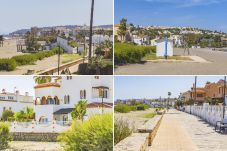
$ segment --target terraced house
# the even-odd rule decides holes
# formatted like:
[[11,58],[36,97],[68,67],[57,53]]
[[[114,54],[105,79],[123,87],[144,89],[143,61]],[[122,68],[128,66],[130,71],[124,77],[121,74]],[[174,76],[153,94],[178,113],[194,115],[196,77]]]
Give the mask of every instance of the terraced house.
[[[207,100],[219,100],[223,99],[224,91],[224,80],[219,80],[218,82],[214,82],[214,83],[207,82],[205,86],[204,87],[200,87],[195,89],[195,88],[194,84],[191,88],[191,90],[189,90],[183,93],[182,94],[183,97],[182,97],[184,101],[187,101],[191,99],[195,99],[195,95],[196,97],[196,101],[201,103]],[[227,92],[227,89],[226,90]]]

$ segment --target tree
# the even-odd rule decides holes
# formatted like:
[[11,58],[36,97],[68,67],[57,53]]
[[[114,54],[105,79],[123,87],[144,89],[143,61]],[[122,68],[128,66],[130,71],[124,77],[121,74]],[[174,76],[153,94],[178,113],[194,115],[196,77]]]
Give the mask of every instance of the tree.
[[8,148],[8,142],[12,140],[12,135],[11,137],[10,132],[8,124],[4,123],[0,123],[0,150],[3,150]]
[[5,121],[11,121],[12,120],[14,116],[14,112],[10,110],[4,110],[2,114],[2,120]]
[[38,45],[37,39],[33,33],[27,32],[25,36],[25,43],[27,47],[27,50],[31,51],[35,51],[40,50],[38,49],[42,46],[39,44]]
[[26,107],[25,109],[20,111],[21,112],[16,112],[14,116],[14,117],[16,120],[17,121],[21,121],[21,122],[25,121],[29,121],[33,119],[34,119],[34,112],[33,108]]
[[3,35],[0,35],[0,47],[3,47],[3,42],[4,40]]
[[127,31],[127,19],[123,18],[124,19],[121,19],[119,28],[118,33],[118,35],[122,36],[121,37],[121,41],[124,40],[125,40],[126,33]]
[[80,100],[75,106],[75,107],[71,114],[72,118],[75,119],[83,121],[84,117],[86,114],[87,104],[87,100]]
[[49,76],[36,76],[34,77],[35,83],[40,84],[51,82],[52,78]]

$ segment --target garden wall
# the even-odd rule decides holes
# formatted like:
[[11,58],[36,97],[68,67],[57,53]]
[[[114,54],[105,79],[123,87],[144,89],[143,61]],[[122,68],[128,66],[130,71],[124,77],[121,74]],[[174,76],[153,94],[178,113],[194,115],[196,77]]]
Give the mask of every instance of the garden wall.
[[57,136],[60,134],[56,133],[31,133],[17,132],[13,132],[12,134],[11,132],[14,141],[39,141],[43,142],[41,141],[50,142],[56,142],[57,140]]
[[117,144],[115,145],[114,150],[117,151],[148,151],[150,146],[152,145],[152,142],[156,134],[161,122],[163,115],[156,115],[155,117],[151,119],[143,125],[136,130],[139,132],[135,133],[134,133],[130,136],[126,138]]
[[[210,124],[214,126],[215,126],[217,121],[221,121],[223,116],[223,106],[221,105],[210,105],[205,103],[204,105],[200,106],[195,106],[197,105],[191,106],[185,106],[184,109],[180,109],[188,113],[199,117]],[[226,109],[227,111],[227,108]]]

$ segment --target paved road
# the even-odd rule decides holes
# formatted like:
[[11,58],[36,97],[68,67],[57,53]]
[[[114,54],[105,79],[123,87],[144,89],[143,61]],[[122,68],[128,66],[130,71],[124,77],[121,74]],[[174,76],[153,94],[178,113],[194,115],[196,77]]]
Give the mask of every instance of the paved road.
[[195,116],[185,113],[174,110],[170,110],[167,114],[165,114],[153,143],[152,147],[149,149],[152,151],[227,151],[227,135],[223,135],[215,132],[213,127],[212,127],[199,119]]
[[[118,67],[115,71],[115,74],[122,75],[220,75],[227,74],[227,69],[226,65],[227,63],[227,52],[212,51],[211,49],[191,49],[190,51],[191,55],[195,55],[205,59],[206,60],[212,63],[190,63],[186,62],[182,63],[183,62],[165,63],[158,63],[148,62],[144,64],[132,64]],[[174,52],[175,55],[184,55],[182,49],[175,49]]]

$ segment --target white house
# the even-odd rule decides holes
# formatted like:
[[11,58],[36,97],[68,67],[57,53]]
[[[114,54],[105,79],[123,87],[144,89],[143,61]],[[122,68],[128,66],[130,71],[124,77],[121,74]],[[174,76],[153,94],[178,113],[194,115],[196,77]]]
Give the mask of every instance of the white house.
[[12,110],[14,112],[18,112],[22,110],[27,107],[33,108],[33,97],[28,94],[27,92],[23,95],[19,93],[19,91],[14,92],[16,93],[12,93],[6,92],[6,91],[4,88],[0,94],[0,120],[2,116],[2,112],[5,110]]
[[69,45],[68,44],[68,40],[65,39],[61,37],[57,37],[57,45],[55,46],[59,46],[59,44],[61,48],[64,49],[65,52],[70,53],[79,53],[85,50],[84,49],[83,47],[76,47],[74,48]]
[[[88,100],[88,104],[87,115],[88,117],[92,115],[97,113],[108,112],[112,112],[113,92],[112,87],[113,85],[112,78],[107,76],[80,76],[76,77],[68,76],[60,79],[53,83],[49,83],[41,84],[35,86],[35,113],[36,113],[35,117],[36,121],[43,122],[49,122],[54,120],[59,121],[66,121],[71,120],[71,113],[75,105],[79,100],[84,99]],[[103,109],[102,107],[103,104]]]
[[157,40],[156,55],[157,57],[172,56],[173,56],[173,40],[165,39],[166,38]]

